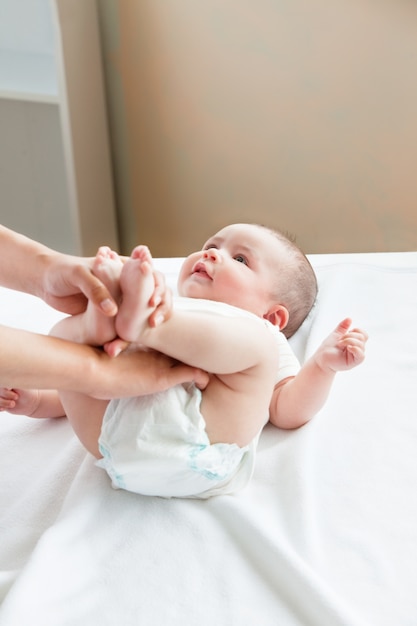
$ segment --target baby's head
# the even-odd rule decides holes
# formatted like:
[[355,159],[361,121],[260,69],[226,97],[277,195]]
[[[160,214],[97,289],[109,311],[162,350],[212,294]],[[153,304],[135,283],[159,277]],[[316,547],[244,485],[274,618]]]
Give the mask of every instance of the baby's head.
[[313,270],[308,260],[301,250],[287,237],[278,231],[257,224],[233,224],[222,229],[208,240],[201,251],[193,253],[183,263],[178,282],[178,292],[184,296],[219,301],[247,310],[269,320],[280,328],[287,337],[292,336],[306,318],[314,303],[317,292],[317,281]]

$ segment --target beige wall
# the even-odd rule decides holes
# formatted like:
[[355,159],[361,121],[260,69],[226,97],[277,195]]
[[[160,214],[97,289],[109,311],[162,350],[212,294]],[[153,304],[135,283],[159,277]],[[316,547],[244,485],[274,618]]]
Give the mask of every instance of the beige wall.
[[404,0],[213,0],[98,0],[101,16],[121,239],[126,253],[138,242],[146,242],[156,256],[181,256],[198,247],[212,231],[231,221],[259,221],[292,232],[306,252],[385,251],[417,249],[417,3]]

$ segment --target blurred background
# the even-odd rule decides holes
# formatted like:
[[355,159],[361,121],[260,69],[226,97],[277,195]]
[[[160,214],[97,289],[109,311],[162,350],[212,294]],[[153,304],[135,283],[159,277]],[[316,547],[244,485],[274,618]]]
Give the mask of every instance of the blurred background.
[[[52,18],[58,77],[57,97],[63,153],[63,180],[66,185],[71,225],[64,227],[73,240],[58,244],[90,254],[97,242],[116,246],[126,254],[139,242],[147,243],[155,256],[182,256],[195,249],[214,231],[232,221],[260,222],[292,233],[306,253],[417,250],[417,3],[406,0],[213,0],[209,2],[178,0],[54,0]],[[95,74],[101,76],[97,91],[104,100],[92,108],[92,96],[84,96]],[[78,137],[70,136],[77,124],[72,110],[92,110]],[[97,30],[99,57],[91,66],[91,35],[86,25]],[[102,113],[96,148],[92,151],[93,140],[85,140]],[[81,201],[83,184],[77,181],[77,176],[96,183]],[[17,214],[1,208],[2,222],[12,226]],[[100,171],[90,172],[99,155],[105,155]],[[66,61],[74,47],[78,50],[70,72]],[[87,74],[81,82],[69,76],[82,70]],[[82,55],[79,49],[83,31],[88,44]],[[89,20],[77,17],[78,6],[82,14],[88,6]],[[13,0],[16,6],[29,0]],[[28,211],[22,204],[16,212]],[[2,115],[0,90],[0,132]]]

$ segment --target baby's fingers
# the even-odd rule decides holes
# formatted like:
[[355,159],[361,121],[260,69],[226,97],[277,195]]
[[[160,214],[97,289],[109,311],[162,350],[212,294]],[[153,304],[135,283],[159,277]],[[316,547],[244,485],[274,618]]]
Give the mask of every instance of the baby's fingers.
[[347,346],[346,353],[346,360],[348,365],[353,366],[357,365],[363,362],[365,358],[365,350],[363,345],[351,345],[353,344]]
[[346,356],[346,364],[350,367],[360,364],[365,359],[365,347],[368,336],[364,331],[359,331],[355,329],[346,334],[339,342],[339,348],[343,350]]
[[351,336],[356,338],[360,340],[365,344],[368,339],[368,333],[362,329],[357,328],[353,328],[348,334]]
[[155,286],[154,292],[149,302],[149,306],[153,306],[156,308],[149,317],[149,324],[151,327],[155,327],[167,320],[171,316],[173,304],[172,303],[172,291],[166,286],[164,276],[158,272],[154,272]]
[[18,399],[18,394],[11,389],[7,388],[0,388],[0,410],[6,410],[13,409]]
[[368,334],[364,331],[356,328],[344,334],[342,338],[338,342],[340,346],[346,346],[351,345],[360,346],[364,347],[368,339]]

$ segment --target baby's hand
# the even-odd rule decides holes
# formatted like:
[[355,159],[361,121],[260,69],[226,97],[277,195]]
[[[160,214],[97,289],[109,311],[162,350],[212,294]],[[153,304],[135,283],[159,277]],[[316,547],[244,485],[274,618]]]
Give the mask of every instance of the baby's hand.
[[11,389],[7,388],[0,388],[0,411],[7,411],[13,414],[30,416],[35,412],[38,407],[40,398],[38,390]]
[[330,370],[334,372],[348,370],[362,363],[365,357],[365,346],[368,336],[366,332],[357,328],[350,329],[352,320],[348,318],[340,322],[336,328],[324,341],[315,353],[316,363],[324,370]]
[[155,307],[149,318],[149,325],[153,327],[157,326],[167,320],[171,316],[173,307],[172,300],[172,291],[167,287],[164,275],[155,269],[153,272],[155,284],[155,289],[149,301],[149,306]]

